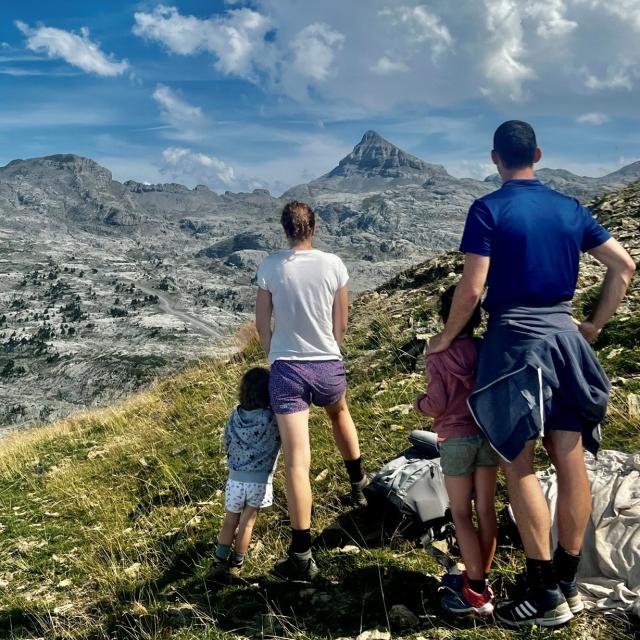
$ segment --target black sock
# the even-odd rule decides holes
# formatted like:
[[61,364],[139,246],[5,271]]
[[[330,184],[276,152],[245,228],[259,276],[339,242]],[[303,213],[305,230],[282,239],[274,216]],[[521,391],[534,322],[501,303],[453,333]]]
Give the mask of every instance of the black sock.
[[548,589],[557,589],[557,581],[554,564],[553,560],[541,560],[526,558],[527,580],[527,585],[532,591],[537,592]]
[[351,483],[357,483],[361,481],[365,475],[361,457],[357,459],[353,460],[344,460],[344,464],[348,474]]
[[291,528],[292,538],[290,549],[292,552],[299,553],[303,553],[309,551],[311,547],[311,538],[310,529],[299,530]]
[[559,543],[554,554],[554,563],[556,572],[558,579],[564,582],[570,582],[574,580],[576,575],[581,556],[568,553]]
[[477,580],[473,580],[468,577],[468,582],[470,589],[476,593],[480,594],[484,593],[486,586],[485,579]]

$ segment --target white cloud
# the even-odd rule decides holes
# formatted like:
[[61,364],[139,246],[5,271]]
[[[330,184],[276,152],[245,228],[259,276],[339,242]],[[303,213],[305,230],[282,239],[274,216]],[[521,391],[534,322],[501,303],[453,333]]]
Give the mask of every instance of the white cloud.
[[491,89],[484,89],[488,93],[506,94],[513,100],[521,100],[523,96],[523,82],[536,76],[533,69],[525,64],[520,58],[524,56],[523,40],[524,36],[519,3],[515,0],[485,0],[487,15],[487,27],[490,37],[486,47],[489,51],[485,61],[485,76],[489,83]]
[[[584,94],[591,95],[588,110],[633,115],[632,101],[640,99],[637,64],[633,57],[637,43],[640,0],[463,0],[457,3],[420,0],[351,0],[346,11],[344,0],[325,0],[311,4],[297,0],[249,0],[230,3],[208,19],[180,13],[174,6],[162,5],[136,13],[134,32],[180,55],[211,54],[219,72],[251,80],[269,95],[290,97],[308,112],[317,109],[317,117],[330,121],[334,113],[350,118],[393,110],[402,105],[441,107],[484,99],[503,106],[513,101],[530,108],[529,113],[552,113],[577,118],[584,110]],[[629,91],[628,102],[618,101],[616,112],[611,112],[610,96],[619,90]]]
[[404,73],[409,71],[409,67],[403,62],[398,60],[393,60],[386,56],[382,56],[377,61],[370,69],[374,74],[381,75],[388,75],[398,73]]
[[162,173],[168,175],[174,180],[188,184],[203,183],[215,189],[232,187],[237,179],[233,167],[218,158],[185,148],[175,147],[168,147],[162,153],[163,164],[161,168]]
[[525,10],[526,15],[530,16],[538,22],[536,32],[541,37],[545,39],[551,39],[561,37],[573,31],[578,27],[578,23],[572,20],[567,20],[566,15],[567,7],[564,0],[538,0],[528,5]]
[[578,123],[583,124],[587,124],[597,126],[601,125],[609,121],[609,117],[605,114],[600,112],[591,112],[580,115],[577,119]]
[[223,73],[236,75],[248,78],[253,77],[256,70],[266,64],[266,50],[265,36],[271,28],[269,20],[263,15],[251,9],[243,8],[228,10],[224,15],[203,19],[192,16],[181,15],[174,6],[159,5],[151,13],[139,12],[134,13],[135,24],[132,31],[138,36],[164,44],[170,51],[182,55],[190,55],[206,52],[214,54],[216,58],[215,67]]
[[89,73],[94,73],[101,76],[118,76],[125,72],[129,67],[128,61],[124,60],[118,62],[101,51],[99,45],[90,39],[88,29],[82,27],[80,35],[60,29],[43,26],[31,28],[25,23],[17,21],[16,25],[27,38],[27,48],[35,52],[45,53],[51,58],[62,58],[68,63]]
[[170,127],[176,131],[177,137],[185,140],[196,139],[200,137],[203,127],[206,126],[207,121],[200,107],[191,105],[177,93],[169,87],[159,83],[153,93],[152,96],[160,108],[162,118]]
[[417,6],[402,6],[384,10],[379,13],[382,17],[390,17],[395,24],[402,24],[406,26],[409,32],[409,39],[419,44],[425,42],[430,44],[432,56],[434,60],[438,58],[453,45],[453,39],[446,25],[441,22],[440,18],[433,13],[424,5]]
[[640,31],[640,0],[573,0],[577,5],[586,4],[593,8],[600,8],[618,18],[625,23],[630,24],[637,30]]
[[585,86],[590,89],[597,91],[604,90],[610,90],[625,89],[629,91],[633,90],[632,72],[629,64],[625,63],[621,63],[618,65],[609,65],[606,70],[604,76],[599,77],[592,73],[586,72]]
[[345,39],[343,34],[322,23],[315,23],[307,26],[298,33],[292,42],[293,60],[292,67],[300,76],[307,77],[320,82],[324,81],[331,72],[336,55],[341,48]]

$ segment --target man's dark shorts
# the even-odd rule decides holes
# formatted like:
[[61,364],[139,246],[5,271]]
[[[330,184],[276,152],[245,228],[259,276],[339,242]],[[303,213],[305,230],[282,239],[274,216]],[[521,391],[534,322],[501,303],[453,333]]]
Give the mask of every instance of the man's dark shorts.
[[272,410],[277,414],[289,414],[307,410],[311,404],[322,407],[330,406],[342,398],[347,388],[345,365],[341,360],[316,361],[303,360],[276,360],[271,367],[269,386],[270,401]]

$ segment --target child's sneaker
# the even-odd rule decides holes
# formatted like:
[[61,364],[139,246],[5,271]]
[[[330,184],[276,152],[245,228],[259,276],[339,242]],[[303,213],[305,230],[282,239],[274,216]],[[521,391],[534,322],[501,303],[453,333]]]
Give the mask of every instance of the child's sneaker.
[[578,589],[576,579],[572,581],[558,581],[558,585],[567,602],[572,614],[576,615],[577,614],[584,610],[584,604]]
[[[441,587],[455,593],[460,593],[463,589],[466,573],[447,573],[442,576],[441,581]],[[494,592],[487,579],[485,580],[485,584],[491,598],[494,600],[495,596]]]
[[229,572],[229,567],[227,559],[222,559],[214,555],[212,565],[207,575],[207,579],[219,580],[227,576]]
[[472,591],[464,579],[461,592],[453,592],[443,597],[441,602],[444,609],[456,614],[471,614],[479,616],[489,616],[493,614],[494,607],[492,600],[492,594],[487,586],[482,594]]
[[318,575],[318,569],[314,559],[310,550],[303,553],[289,552],[287,557],[277,561],[273,571],[277,576],[290,581],[297,582],[310,582]]
[[563,594],[559,588],[545,590],[538,595],[528,592],[518,599],[501,603],[496,609],[496,617],[502,622],[510,626],[531,626],[535,624],[542,627],[552,627],[564,624],[574,617]]
[[228,567],[229,574],[234,577],[239,577],[242,571],[243,566],[244,562],[235,562],[230,559]]
[[446,589],[455,593],[459,593],[462,591],[464,584],[463,573],[447,573],[442,576],[441,581],[441,586]]

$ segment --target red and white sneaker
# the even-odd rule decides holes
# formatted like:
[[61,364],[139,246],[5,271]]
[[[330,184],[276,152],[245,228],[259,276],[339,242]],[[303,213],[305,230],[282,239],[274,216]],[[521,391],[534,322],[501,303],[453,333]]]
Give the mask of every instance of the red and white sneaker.
[[466,615],[470,614],[480,616],[490,616],[494,613],[493,594],[488,585],[481,594],[474,591],[470,588],[465,574],[463,574],[463,586],[460,592],[452,592],[444,596],[441,601],[442,607],[453,613],[460,615]]

